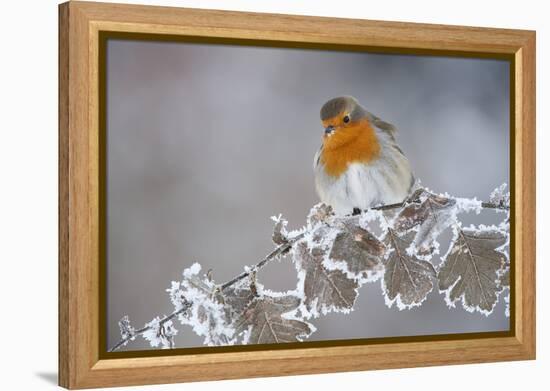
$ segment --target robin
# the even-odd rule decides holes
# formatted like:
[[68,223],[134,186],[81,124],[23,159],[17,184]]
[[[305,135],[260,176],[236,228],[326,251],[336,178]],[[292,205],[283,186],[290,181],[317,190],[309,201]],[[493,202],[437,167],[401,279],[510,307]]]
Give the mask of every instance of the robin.
[[316,190],[322,202],[331,206],[336,214],[359,214],[363,210],[376,206],[401,202],[407,197],[413,187],[415,180],[408,160],[395,140],[396,128],[367,111],[354,97],[345,96],[331,99],[323,105],[320,115],[324,131],[322,146],[315,155],[314,166]]

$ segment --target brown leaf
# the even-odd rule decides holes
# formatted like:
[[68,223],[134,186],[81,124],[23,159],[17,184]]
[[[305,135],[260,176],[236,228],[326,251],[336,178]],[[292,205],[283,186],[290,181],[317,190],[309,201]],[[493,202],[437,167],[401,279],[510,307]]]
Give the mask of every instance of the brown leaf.
[[398,306],[404,306],[406,307],[418,305],[425,299],[427,295],[433,288],[433,279],[436,275],[435,269],[431,263],[417,258],[408,254],[406,250],[412,242],[415,233],[411,232],[402,237],[398,236],[394,230],[390,229],[386,236],[385,243],[388,248],[392,249],[386,261],[386,268],[384,276],[384,286],[387,297],[391,301],[398,299]]
[[359,285],[356,280],[348,278],[346,274],[339,270],[328,270],[322,265],[325,254],[325,250],[319,247],[309,249],[308,245],[304,242],[299,242],[295,247],[293,254],[293,258],[299,271],[305,273],[303,278],[305,299],[304,303],[308,311],[315,313],[313,314],[324,313],[332,310],[339,311],[350,311],[357,296],[357,290]]
[[372,234],[368,231],[356,225],[350,224],[346,224],[344,230],[336,235],[330,254],[331,259],[347,262],[347,269],[352,273],[358,275],[363,273],[376,272],[383,268],[381,257],[385,251],[385,246]]
[[416,245],[422,253],[429,253],[437,236],[454,222],[456,200],[425,192],[417,198],[417,202],[410,203],[399,212],[394,221],[394,229],[400,232],[405,232],[419,225],[417,233],[414,239]]
[[235,317],[242,313],[248,306],[256,296],[250,287],[250,283],[246,278],[230,286],[223,290],[222,295],[222,299],[228,311],[230,316]]
[[508,266],[502,273],[500,276],[499,280],[499,284],[504,287],[509,287],[510,285],[510,269]]
[[497,230],[489,229],[482,231],[471,229],[458,229],[455,240],[447,254],[444,258],[444,262],[439,272],[439,290],[446,291],[446,299],[451,306],[457,299],[462,298],[464,308],[470,311],[477,310],[484,313],[491,313],[497,301],[497,295],[502,289],[499,283],[498,271],[503,267],[506,261],[505,255],[495,250],[507,242],[507,235]]
[[286,229],[287,221],[279,217],[279,218],[275,220],[275,224],[272,236],[272,241],[277,245],[287,244],[288,240],[287,233]]
[[328,218],[334,215],[333,211],[331,206],[330,206],[323,203],[315,205],[311,210],[307,218],[308,223],[313,226],[321,222],[326,222]]
[[253,344],[282,343],[289,342],[297,342],[310,335],[314,330],[313,326],[309,323],[293,319],[288,319],[281,316],[296,309],[300,304],[300,300],[297,296],[290,295],[275,297],[264,295],[263,297],[254,299],[247,307],[235,324],[235,330],[238,335],[249,330],[251,331],[246,343]]

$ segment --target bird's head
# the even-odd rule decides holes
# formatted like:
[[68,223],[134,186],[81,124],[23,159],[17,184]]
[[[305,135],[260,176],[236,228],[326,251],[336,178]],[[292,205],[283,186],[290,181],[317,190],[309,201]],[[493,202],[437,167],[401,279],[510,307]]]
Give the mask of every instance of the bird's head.
[[323,140],[325,144],[333,144],[336,146],[351,140],[359,134],[364,128],[369,126],[366,111],[353,96],[344,96],[331,99],[322,106],[320,113],[321,120],[324,130]]

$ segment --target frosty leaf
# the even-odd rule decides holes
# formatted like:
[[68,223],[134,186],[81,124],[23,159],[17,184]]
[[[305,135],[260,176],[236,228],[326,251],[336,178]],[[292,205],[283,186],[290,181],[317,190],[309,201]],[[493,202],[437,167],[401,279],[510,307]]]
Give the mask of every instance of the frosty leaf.
[[509,234],[510,226],[509,217],[509,213],[506,214],[508,214],[507,219],[501,222],[496,228],[501,232],[505,233],[506,237],[506,239],[505,243],[501,246],[495,249],[497,251],[505,255],[506,263],[504,267],[509,268],[510,264],[509,259],[510,261],[510,238]]
[[184,270],[182,282],[172,282],[171,288],[167,290],[176,309],[188,308],[184,313],[180,314],[179,319],[182,324],[186,324],[192,326],[195,333],[205,338],[205,344],[212,345],[226,344],[230,342],[233,335],[233,330],[230,325],[231,321],[229,313],[223,302],[219,289],[211,279],[204,275],[200,275],[201,266],[196,263]]
[[226,307],[230,312],[230,316],[237,316],[243,312],[247,308],[250,303],[256,296],[250,287],[250,285],[246,279],[245,279],[224,289],[222,293],[223,300]]
[[504,288],[505,315],[506,317],[510,317],[510,267],[506,265],[504,269],[500,271],[499,281],[499,285]]
[[359,285],[358,281],[349,278],[345,273],[340,270],[328,270],[322,265],[327,251],[319,247],[309,248],[306,242],[299,242],[293,252],[293,258],[300,275],[301,283],[303,283],[304,301],[306,308],[311,314],[316,315],[320,312],[324,314],[332,310],[337,311],[349,312],[352,308],[358,293],[357,292]]
[[503,184],[494,190],[493,191],[490,195],[490,197],[489,201],[493,204],[502,207],[510,207],[510,193],[506,191],[507,184],[503,182]]
[[325,222],[328,218],[334,214],[331,206],[321,203],[314,206],[310,211],[307,218],[308,226],[313,227],[319,223]]
[[509,289],[507,293],[504,297],[505,307],[505,315],[506,317],[510,317],[510,296]]
[[407,250],[413,240],[415,233],[411,232],[400,238],[395,231],[390,229],[386,235],[385,244],[390,250],[386,263],[385,272],[383,282],[383,287],[390,307],[396,300],[399,309],[414,307],[421,304],[433,288],[433,280],[436,274],[433,265],[429,262],[418,259],[414,255],[410,255]]
[[418,197],[418,202],[410,203],[401,210],[394,220],[394,229],[401,232],[409,230],[418,225],[418,230],[414,240],[415,245],[419,248],[419,253],[424,253],[431,252],[430,249],[436,239],[443,230],[454,223],[456,215],[456,200],[440,196],[426,192]]
[[[504,255],[506,259],[507,264],[509,264],[510,255],[509,254],[510,249],[509,246],[509,235],[508,238],[505,244],[502,246],[496,249],[496,250]],[[509,226],[505,226],[507,227],[504,230],[504,232],[509,232]],[[503,231],[502,229],[499,230]]]
[[330,258],[332,259],[346,262],[348,271],[356,275],[365,273],[370,274],[378,272],[383,267],[380,258],[385,253],[385,246],[372,234],[368,231],[358,226],[350,224],[346,224],[345,229],[336,235],[330,254]]
[[119,321],[119,325],[121,336],[124,339],[130,338],[134,336],[135,334],[135,328],[131,326],[130,321],[128,316],[126,315]]
[[281,245],[288,242],[288,233],[286,229],[288,222],[287,220],[283,219],[281,215],[277,216],[278,217],[273,216],[272,219],[275,223],[273,232],[272,237],[273,242],[277,245]]
[[162,322],[159,317],[157,317],[145,325],[148,329],[141,335],[148,341],[152,347],[157,347],[160,345],[163,349],[170,348],[174,348],[174,336],[177,335],[177,329],[174,328],[171,320],[169,320]]
[[295,311],[300,304],[300,298],[293,295],[286,295],[275,297],[265,295],[260,298],[254,299],[243,312],[241,317],[236,321],[235,328],[237,334],[245,333],[246,337],[243,343],[258,344],[295,342],[300,341],[311,334],[314,330],[313,326],[308,323],[295,319],[290,319],[284,315],[289,313]]
[[457,299],[462,298],[463,307],[469,311],[477,310],[487,315],[492,311],[497,301],[497,293],[501,290],[498,273],[505,263],[506,259],[504,254],[495,250],[506,242],[508,235],[498,230],[489,228],[484,230],[457,228],[450,248],[443,260],[443,264],[439,272],[439,289],[446,292],[446,302],[453,307]]
[[507,268],[500,274],[499,280],[499,284],[504,287],[509,287],[510,285],[510,270],[511,269]]

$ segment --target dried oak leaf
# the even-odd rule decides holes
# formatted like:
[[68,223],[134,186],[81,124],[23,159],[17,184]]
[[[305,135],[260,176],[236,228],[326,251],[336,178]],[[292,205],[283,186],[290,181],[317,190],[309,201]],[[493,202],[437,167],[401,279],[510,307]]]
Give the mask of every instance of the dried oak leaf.
[[507,242],[507,235],[499,230],[490,229],[482,230],[458,228],[454,240],[449,251],[443,259],[443,264],[439,272],[439,289],[446,292],[446,299],[449,305],[454,305],[455,300],[462,298],[463,307],[469,311],[477,310],[488,315],[492,311],[497,301],[497,295],[502,289],[499,280],[499,272],[505,264],[506,260],[505,255],[496,250]]
[[326,252],[322,247],[315,247],[310,249],[306,242],[299,242],[295,247],[293,254],[293,259],[300,274],[303,274],[304,303],[308,311],[313,314],[326,313],[332,310],[346,312],[351,310],[357,296],[357,290],[360,284],[355,279],[351,279],[343,272],[339,270],[329,270],[323,266],[323,262]]
[[413,202],[407,205],[399,212],[394,221],[394,229],[400,232],[408,231],[417,225],[419,227],[416,235],[414,239],[415,244],[421,253],[430,253],[433,246],[433,243],[440,233],[454,222],[456,213],[456,200],[425,192]]
[[251,344],[283,343],[300,341],[310,335],[314,330],[313,326],[306,322],[295,319],[289,319],[282,316],[285,314],[294,311],[300,304],[300,300],[297,296],[289,295],[274,297],[265,295],[252,300],[234,325],[237,334],[249,332],[246,343]]
[[375,273],[379,271],[383,268],[381,258],[385,252],[385,246],[372,234],[368,231],[354,224],[345,224],[343,230],[335,237],[329,257],[332,259],[346,262],[348,271],[356,275]]
[[397,299],[397,303],[400,308],[405,308],[419,305],[433,288],[433,280],[436,275],[436,271],[431,263],[417,258],[413,255],[410,255],[407,250],[413,240],[415,233],[411,231],[402,237],[398,236],[396,231],[390,229],[386,235],[385,244],[391,250],[386,261],[384,279],[384,288],[387,298],[392,302]]

